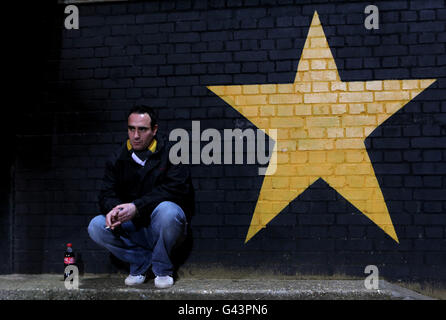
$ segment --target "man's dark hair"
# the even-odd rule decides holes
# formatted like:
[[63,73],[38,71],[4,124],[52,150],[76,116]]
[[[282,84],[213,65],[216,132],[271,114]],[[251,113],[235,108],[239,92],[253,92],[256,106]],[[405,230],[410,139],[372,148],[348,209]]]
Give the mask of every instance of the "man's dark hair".
[[158,120],[158,116],[156,111],[152,108],[148,106],[144,105],[137,105],[133,107],[132,107],[129,112],[127,118],[132,114],[134,113],[141,114],[147,113],[150,116],[151,120],[151,128],[152,128],[156,125],[157,125]]

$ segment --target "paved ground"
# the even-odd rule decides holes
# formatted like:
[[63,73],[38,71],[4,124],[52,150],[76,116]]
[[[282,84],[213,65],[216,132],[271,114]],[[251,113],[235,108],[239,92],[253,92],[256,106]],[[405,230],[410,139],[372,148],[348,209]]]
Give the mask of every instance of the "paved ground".
[[365,288],[363,280],[310,280],[238,279],[193,279],[183,278],[178,280],[174,286],[168,289],[156,289],[153,284],[153,279],[149,279],[146,283],[137,287],[127,287],[124,283],[125,276],[121,274],[87,274],[79,277],[79,290],[66,290],[62,275],[48,274],[30,275],[20,274],[0,275],[0,300],[73,300],[97,300],[184,300],[257,300],[261,299],[277,300],[340,299],[344,300],[371,299],[385,300],[418,299],[425,300],[430,298],[380,279],[379,290],[369,290]]

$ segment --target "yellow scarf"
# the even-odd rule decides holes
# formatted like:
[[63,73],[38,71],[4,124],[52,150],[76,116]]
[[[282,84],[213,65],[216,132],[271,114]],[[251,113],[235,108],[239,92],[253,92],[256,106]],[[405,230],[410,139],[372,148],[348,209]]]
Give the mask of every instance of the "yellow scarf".
[[[157,145],[157,140],[154,138],[148,148],[152,153],[155,152]],[[132,146],[129,139],[127,141],[127,147],[128,151],[132,150]]]

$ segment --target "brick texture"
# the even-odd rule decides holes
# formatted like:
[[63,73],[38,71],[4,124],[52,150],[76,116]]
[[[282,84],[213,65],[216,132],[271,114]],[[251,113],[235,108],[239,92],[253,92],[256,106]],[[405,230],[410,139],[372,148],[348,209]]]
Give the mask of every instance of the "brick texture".
[[[192,238],[184,262],[242,267],[264,265],[283,273],[342,273],[363,276],[365,265],[376,264],[382,276],[393,279],[446,281],[446,154],[444,137],[446,133],[446,30],[444,1],[378,1],[374,3],[380,10],[380,30],[364,29],[365,3],[344,1],[290,1],[277,0],[237,1],[172,1],[101,3],[80,6],[80,30],[63,29],[63,5],[52,6],[44,23],[50,35],[39,49],[45,66],[36,77],[39,83],[35,105],[28,106],[14,132],[16,138],[14,190],[13,260],[13,272],[62,272],[62,257],[65,243],[70,241],[81,255],[83,268],[88,272],[107,272],[115,270],[109,261],[108,254],[89,239],[86,228],[90,219],[99,212],[96,200],[106,157],[126,139],[125,117],[127,108],[138,103],[150,104],[159,110],[161,131],[166,134],[175,127],[192,131],[192,121],[199,120],[202,129],[254,129],[256,124],[244,117],[243,113],[259,118],[275,116],[273,126],[287,129],[288,147],[306,150],[306,158],[282,158],[278,160],[296,164],[296,173],[273,180],[271,188],[278,189],[307,184],[301,179],[315,175],[298,161],[312,161],[319,176],[334,174],[326,163],[342,163],[336,170],[346,181],[317,179],[249,241],[244,243],[264,178],[258,175],[259,164],[192,164],[191,168],[196,195],[196,211],[192,221]],[[356,184],[367,186],[370,167],[362,166],[366,155],[356,148],[361,143],[365,147],[399,240],[399,244],[329,185]],[[262,83],[255,92],[237,98],[243,109],[238,112],[206,87],[211,86],[231,86],[234,90]],[[301,68],[309,70],[319,84],[295,88],[284,84],[293,84],[301,55],[307,45]],[[324,43],[316,33],[306,45],[307,34],[316,9],[330,50],[321,49]],[[302,126],[307,124],[314,129],[306,132],[288,120],[294,116]],[[395,100],[411,100],[403,109],[395,109]],[[352,147],[344,153],[327,151],[332,144],[341,149]],[[349,173],[365,170],[358,180]],[[341,82],[337,81],[332,60],[336,64]],[[425,79],[438,79],[431,86]],[[258,111],[252,107],[266,105]],[[314,140],[303,139],[305,133]]]

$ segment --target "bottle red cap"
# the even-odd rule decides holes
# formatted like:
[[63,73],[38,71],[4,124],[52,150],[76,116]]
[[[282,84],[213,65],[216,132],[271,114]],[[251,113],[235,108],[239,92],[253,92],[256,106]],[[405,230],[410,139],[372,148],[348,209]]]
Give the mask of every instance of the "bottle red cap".
[[72,245],[73,244],[69,243],[68,242],[67,247],[72,247]]

